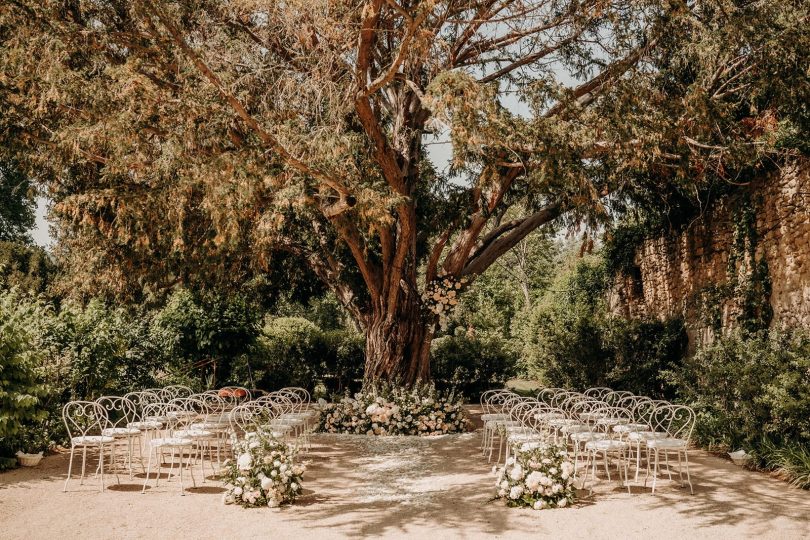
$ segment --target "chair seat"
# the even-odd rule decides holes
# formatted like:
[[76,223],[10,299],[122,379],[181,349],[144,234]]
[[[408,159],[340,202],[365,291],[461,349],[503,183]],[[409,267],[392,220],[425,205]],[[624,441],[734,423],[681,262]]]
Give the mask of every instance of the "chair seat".
[[[285,432],[273,430],[261,430],[261,433],[266,436],[266,435],[270,435],[271,437],[276,439],[281,438],[285,435]],[[254,435],[257,433],[254,431],[244,433],[246,436],[250,435]]]
[[193,444],[193,440],[189,438],[172,437],[168,438],[163,438],[153,439],[150,443],[152,447],[182,447],[189,446]]
[[627,437],[629,441],[638,442],[651,441],[651,440],[668,438],[668,433],[664,432],[641,431],[637,432],[630,432]]
[[614,433],[619,433],[640,432],[649,431],[649,427],[647,424],[635,423],[629,423],[625,424],[614,425],[612,429]]
[[664,439],[655,439],[647,441],[647,447],[655,449],[685,449],[688,444],[686,440],[675,438],[666,438]]
[[291,416],[289,416],[290,412],[282,415],[274,421],[284,424],[292,425],[294,426],[299,425],[303,425],[306,421],[302,418]]
[[591,451],[615,451],[628,449],[629,445],[625,442],[607,439],[597,440],[587,442],[584,449]]
[[554,419],[548,420],[548,424],[553,427],[560,428],[570,425],[580,424],[581,422],[578,420],[570,418],[558,418]]
[[584,442],[600,440],[605,438],[607,434],[597,432],[584,431],[580,432],[571,433],[569,437],[572,441],[579,442]]
[[169,421],[169,416],[164,416],[153,415],[149,416],[146,416],[143,420],[155,422],[161,422],[159,423],[164,424]]
[[191,429],[181,430],[174,432],[175,437],[180,438],[186,438],[198,440],[201,439],[205,439],[215,437],[215,433],[213,432],[200,429],[195,429]]
[[114,438],[110,436],[105,436],[102,435],[98,436],[80,436],[71,438],[71,442],[73,446],[97,446],[102,444],[106,444],[114,442]]
[[481,417],[482,421],[487,422],[492,421],[505,420],[509,420],[509,415],[501,413],[488,413],[486,414],[482,414]]
[[280,433],[282,435],[292,431],[293,427],[292,425],[279,423],[275,423],[272,421],[264,426],[265,429]]
[[107,428],[102,431],[102,435],[108,437],[121,438],[140,434],[141,430],[136,428],[130,427],[116,427],[112,428]]
[[596,424],[600,426],[607,426],[609,427],[624,424],[629,424],[631,420],[624,418],[607,418],[603,417],[596,420]]
[[560,430],[564,433],[580,433],[590,431],[590,427],[586,424],[572,424],[566,425],[561,427]]
[[543,413],[538,413],[534,415],[534,418],[539,421],[544,421],[560,419],[565,417],[564,413],[548,412]]
[[147,420],[147,421],[132,422],[127,424],[127,428],[132,428],[140,430],[157,430],[163,428],[163,423],[158,421],[151,421]]
[[189,427],[193,430],[199,430],[216,431],[228,429],[229,425],[227,422],[217,421],[204,421],[202,422],[198,422],[192,423]]

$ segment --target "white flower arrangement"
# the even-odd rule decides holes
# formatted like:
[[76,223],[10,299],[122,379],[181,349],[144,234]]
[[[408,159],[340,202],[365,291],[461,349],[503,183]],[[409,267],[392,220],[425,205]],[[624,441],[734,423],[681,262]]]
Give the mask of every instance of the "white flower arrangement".
[[301,492],[302,480],[306,468],[295,463],[295,449],[265,434],[247,433],[244,440],[234,442],[233,448],[236,460],[225,460],[222,475],[226,490],[222,497],[225,504],[239,504],[245,507],[277,507],[283,504],[291,504]]
[[468,422],[461,399],[454,392],[438,393],[433,385],[417,385],[412,388],[384,387],[372,389],[349,396],[332,403],[319,401],[317,406],[319,411],[318,431],[329,433],[344,433],[374,435],[437,435],[462,432],[468,429]]
[[507,459],[505,466],[499,469],[494,469],[496,476],[497,498],[505,499],[508,506],[519,507],[530,507],[537,510],[548,508],[564,508],[574,501],[574,465],[564,448],[552,445],[527,444],[516,451],[516,455]]
[[433,314],[438,315],[440,325],[442,329],[446,329],[451,315],[458,304],[460,300],[460,295],[464,287],[469,281],[467,277],[461,277],[459,280],[452,276],[445,275],[433,280],[427,284],[425,291],[422,295],[422,300],[426,309]]

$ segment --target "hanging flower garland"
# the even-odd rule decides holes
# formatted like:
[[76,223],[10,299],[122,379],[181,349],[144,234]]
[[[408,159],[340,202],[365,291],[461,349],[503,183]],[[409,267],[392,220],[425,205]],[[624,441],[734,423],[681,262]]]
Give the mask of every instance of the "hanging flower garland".
[[444,275],[428,283],[425,291],[422,295],[422,299],[426,310],[433,314],[438,315],[441,328],[445,330],[452,314],[460,300],[460,294],[469,281],[468,277],[455,278],[454,276]]

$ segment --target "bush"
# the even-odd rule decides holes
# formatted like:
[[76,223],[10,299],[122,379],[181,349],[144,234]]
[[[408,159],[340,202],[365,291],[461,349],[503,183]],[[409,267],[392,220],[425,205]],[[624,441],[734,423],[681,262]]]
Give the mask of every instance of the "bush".
[[[44,308],[39,302],[30,303],[20,302],[20,298],[13,292],[0,296],[0,455],[11,456],[18,448],[14,447],[22,443],[22,436],[25,432],[25,426],[42,420],[46,414],[42,401],[47,389],[37,376],[37,367],[40,361],[39,353],[32,345],[33,338],[32,330]],[[0,468],[11,463],[8,459],[0,463]]]
[[364,359],[363,337],[348,330],[336,330],[322,331],[316,324],[302,317],[268,317],[260,337],[250,352],[235,367],[233,377],[236,382],[249,385],[268,390],[288,386],[300,386],[312,391],[317,381],[322,380],[332,392],[354,387],[354,382],[362,378]]
[[447,389],[454,388],[472,400],[476,400],[481,393],[492,388],[499,388],[516,373],[517,356],[508,349],[504,340],[497,336],[467,336],[462,334],[453,336],[445,336],[434,339],[431,346],[431,367],[433,379],[439,387]]
[[810,338],[807,334],[776,331],[748,335],[738,331],[719,338],[713,343],[699,349],[693,357],[686,360],[682,368],[672,374],[673,382],[678,385],[680,398],[695,407],[698,413],[696,437],[702,445],[724,449],[751,448],[758,446],[764,439],[805,444],[810,443]]
[[559,279],[556,287],[534,310],[530,319],[525,353],[532,372],[550,385],[581,389],[597,386],[607,386],[653,397],[670,397],[675,393],[664,374],[667,370],[676,369],[685,351],[687,342],[684,324],[679,318],[667,321],[649,320],[626,320],[610,313],[604,300],[607,278],[602,262],[597,259],[586,259],[581,261]]
[[694,356],[686,360],[682,368],[670,374],[674,383],[678,385],[681,399],[695,407],[697,414],[695,437],[699,443],[712,449],[724,451],[743,448],[754,456],[758,467],[773,471],[800,487],[810,489],[810,336],[802,331],[778,331],[751,334],[735,331],[698,350]]

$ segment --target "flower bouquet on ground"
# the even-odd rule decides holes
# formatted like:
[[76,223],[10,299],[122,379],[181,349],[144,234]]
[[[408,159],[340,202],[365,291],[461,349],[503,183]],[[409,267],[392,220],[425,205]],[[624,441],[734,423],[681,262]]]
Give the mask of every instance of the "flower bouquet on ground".
[[295,451],[292,447],[273,438],[268,434],[247,433],[245,439],[234,443],[235,460],[225,460],[222,477],[225,482],[226,491],[223,496],[223,501],[227,504],[239,504],[245,507],[258,507],[262,506],[277,507],[283,504],[291,504],[301,492],[304,467],[295,463]]
[[551,445],[527,443],[523,445],[513,457],[508,458],[504,467],[496,470],[497,498],[504,498],[508,506],[530,507],[537,510],[546,508],[565,507],[574,501],[574,464],[564,448]]
[[443,393],[437,391],[433,385],[417,385],[411,388],[405,388],[393,386],[380,386],[357,393],[352,396],[347,395],[331,404],[322,399],[318,401],[319,418],[317,430],[328,433],[345,433],[375,435],[437,435],[462,432],[468,429],[468,420],[464,411],[462,399],[453,392]]

